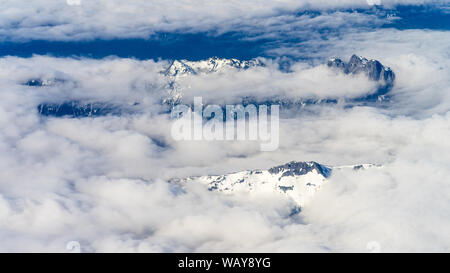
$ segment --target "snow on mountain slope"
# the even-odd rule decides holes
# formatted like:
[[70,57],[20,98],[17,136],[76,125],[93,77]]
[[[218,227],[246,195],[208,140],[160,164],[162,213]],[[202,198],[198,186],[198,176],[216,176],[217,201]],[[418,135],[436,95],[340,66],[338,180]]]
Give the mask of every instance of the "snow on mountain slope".
[[206,60],[197,61],[177,60],[173,61],[171,65],[167,69],[164,73],[166,76],[173,77],[177,77],[186,76],[190,74],[205,74],[214,72],[218,72],[222,71],[226,69],[247,69],[251,67],[260,66],[264,64],[257,59],[249,60],[250,61],[244,60],[243,61],[236,59],[228,59],[213,57]]
[[257,66],[263,66],[263,63],[257,59],[249,60],[227,59],[221,58],[213,57],[206,60],[197,61],[177,60],[173,61],[169,67],[164,72],[163,70],[164,75],[168,77],[168,82],[167,86],[168,98],[163,99],[163,103],[174,105],[180,102],[183,96],[183,91],[185,87],[181,86],[177,83],[177,79],[181,77],[185,77],[189,75],[199,75],[219,72],[223,72],[229,70],[243,70]]
[[[257,59],[250,60],[222,59],[216,57],[205,60],[199,61],[174,60],[171,64],[163,73],[168,78],[167,91],[169,96],[162,101],[172,105],[177,104],[181,102],[184,94],[184,90],[191,88],[179,79],[197,75],[206,75],[212,73],[220,73],[232,70],[238,71],[245,70],[252,67],[264,66],[265,65],[261,60]],[[354,101],[376,101],[384,100],[387,93],[392,89],[395,79],[395,75],[393,71],[376,60],[369,60],[363,57],[353,55],[347,63],[337,58],[330,59],[327,64],[328,68],[336,70],[348,75],[357,75],[362,74],[366,76],[369,81],[376,82],[378,88],[375,93],[354,98]],[[324,102],[337,102],[336,99],[325,98],[313,99],[302,97],[291,97],[279,96],[276,94],[272,97],[266,98],[270,101],[261,101],[264,103],[276,103],[284,106],[295,105],[303,105],[316,104]],[[252,99],[245,96],[243,96],[242,100],[246,99],[253,103]],[[256,101],[259,101],[264,98],[252,98]]]
[[[189,76],[209,75],[215,73],[220,76],[229,71],[241,71],[256,67],[265,67],[265,63],[259,59],[246,60],[228,59],[214,57],[206,60],[197,61],[175,60],[162,70],[158,76],[162,76],[161,82],[155,85],[155,93],[151,90],[148,94],[156,94],[158,101],[162,101],[164,105],[173,106],[182,103],[189,103],[183,100],[183,97],[191,87]],[[395,75],[391,69],[384,66],[377,60],[369,60],[359,56],[353,55],[348,63],[336,58],[329,60],[327,68],[336,70],[349,75],[364,74],[372,81],[377,82],[379,89],[374,93],[348,100],[348,102],[364,102],[381,101],[388,98],[387,94],[394,84]],[[44,101],[37,107],[38,113],[45,116],[68,117],[78,118],[83,117],[93,117],[109,115],[118,115],[135,112],[137,107],[130,108],[128,104],[123,106],[120,102],[112,104],[108,102],[91,100],[84,98],[74,98],[67,101]],[[249,104],[278,104],[284,109],[326,103],[337,103],[339,99],[333,98],[292,96],[287,96],[282,92],[274,88],[273,93],[269,95],[249,94],[235,94],[238,103]],[[41,90],[49,88],[62,89],[68,89],[80,86],[76,81],[63,78],[32,78],[20,83],[31,88],[41,88]],[[203,84],[209,85],[208,78]],[[231,95],[225,92],[225,96]],[[131,104],[139,103],[135,101]]]
[[173,179],[169,182],[179,183],[198,182],[206,185],[210,191],[214,191],[221,192],[225,194],[242,194],[263,195],[274,194],[281,195],[294,201],[298,207],[302,207],[309,202],[316,192],[320,190],[327,182],[333,170],[337,170],[351,168],[356,171],[380,166],[372,164],[354,165],[349,166],[333,167],[324,165],[314,162],[297,162],[293,161],[288,163],[265,170],[256,170],[244,171],[222,175],[215,175],[195,177],[191,177],[183,179]]

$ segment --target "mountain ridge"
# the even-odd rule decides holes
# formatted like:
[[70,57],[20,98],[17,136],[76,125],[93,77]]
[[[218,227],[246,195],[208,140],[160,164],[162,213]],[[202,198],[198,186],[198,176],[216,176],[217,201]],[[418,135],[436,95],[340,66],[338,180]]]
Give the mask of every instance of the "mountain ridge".
[[[214,73],[219,73],[230,69],[234,69],[239,71],[248,69],[253,67],[264,66],[264,62],[259,59],[243,60],[212,57],[206,60],[198,61],[176,60],[172,61],[170,65],[161,72],[167,79],[161,99],[162,104],[172,107],[182,102],[185,87],[181,86],[176,80],[181,77],[186,77],[190,75],[200,75]],[[354,99],[349,99],[349,103],[364,103],[388,100],[389,98],[388,93],[393,87],[395,80],[395,73],[388,67],[383,66],[378,60],[371,60],[355,55],[353,55],[347,63],[338,58],[333,58],[328,61],[327,65],[330,69],[334,69],[345,74],[351,75],[364,74],[371,80],[380,83],[377,92]],[[113,104],[107,102],[97,101],[84,101],[80,99],[57,101],[46,101],[39,104],[37,108],[39,114],[47,116],[81,118],[86,117],[93,117],[109,115],[120,115],[137,111],[136,107],[130,109],[129,105]],[[325,104],[334,104],[338,103],[338,99],[326,98],[317,99],[311,98],[289,98],[279,97],[275,96],[268,98],[260,98],[245,96],[242,97],[242,104],[267,104],[265,105],[277,104],[284,108],[298,107],[302,108],[308,105]],[[32,88],[41,87],[53,87],[69,83],[76,86],[76,82],[57,78],[46,79],[32,78],[22,84]],[[132,104],[139,105],[139,101]]]
[[351,169],[355,171],[359,171],[370,168],[378,168],[383,166],[372,164],[364,164],[334,167],[318,163],[314,161],[292,161],[287,163],[275,166],[265,170],[259,169],[242,171],[219,175],[194,176],[185,178],[177,178],[169,179],[169,183],[183,184],[193,182],[198,182],[207,186],[208,190],[222,193],[230,195],[237,194],[249,194],[260,195],[275,194],[280,195],[291,200],[300,208],[308,204],[313,197],[329,180],[333,171],[345,169]]

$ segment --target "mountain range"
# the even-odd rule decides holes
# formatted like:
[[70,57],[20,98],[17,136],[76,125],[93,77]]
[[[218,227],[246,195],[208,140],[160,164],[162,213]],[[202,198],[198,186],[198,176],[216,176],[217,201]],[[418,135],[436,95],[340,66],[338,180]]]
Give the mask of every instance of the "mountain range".
[[345,169],[351,169],[355,171],[361,171],[370,168],[380,168],[380,165],[370,164],[366,164],[334,167],[317,163],[312,161],[308,162],[301,162],[293,161],[288,163],[270,168],[265,170],[249,170],[226,174],[212,175],[183,178],[174,178],[169,180],[169,182],[183,185],[186,183],[202,183],[211,191],[219,192],[230,195],[243,193],[253,195],[269,195],[277,194],[294,202],[299,209],[308,203],[313,197],[329,180],[333,173]]
[[[191,76],[225,72],[229,70],[241,71],[260,66],[266,66],[261,60],[257,59],[248,60],[228,59],[214,57],[206,60],[198,61],[176,60],[171,62],[169,66],[161,72],[167,78],[167,84],[161,89],[166,90],[166,95],[163,95],[162,100],[163,105],[173,106],[181,103],[185,89],[190,87],[183,86],[178,83],[179,78]],[[393,87],[395,80],[395,74],[390,68],[386,67],[376,60],[371,60],[355,55],[353,55],[347,63],[338,58],[332,58],[327,63],[328,67],[348,75],[353,75],[364,74],[372,81],[377,82],[378,86],[377,92],[364,96],[350,100],[349,103],[367,103],[386,100],[389,92]],[[108,102],[76,100],[65,101],[43,102],[37,106],[38,113],[45,116],[66,117],[78,118],[83,117],[92,117],[110,115],[120,115],[126,113],[133,113],[133,107],[130,107],[130,102],[126,105],[114,104]],[[326,103],[337,103],[337,99],[306,99],[304,98],[290,99],[279,97],[270,98],[265,101],[261,101],[261,98],[243,97],[242,104],[279,104],[282,108],[299,107],[303,107],[306,105]],[[40,87],[62,86],[69,80],[61,79],[41,79],[37,78],[26,81],[24,85],[35,88]],[[139,106],[138,101],[131,106]]]

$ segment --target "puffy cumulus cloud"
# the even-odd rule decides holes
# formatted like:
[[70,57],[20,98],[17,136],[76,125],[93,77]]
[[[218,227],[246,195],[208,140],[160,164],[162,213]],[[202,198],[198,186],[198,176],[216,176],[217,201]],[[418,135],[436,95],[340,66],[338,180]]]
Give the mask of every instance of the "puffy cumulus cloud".
[[[65,140],[85,150],[86,155],[81,157],[57,142],[52,144],[72,154],[41,163],[41,169],[28,177],[20,176],[19,171],[9,168],[7,172],[14,174],[9,185],[2,175],[0,207],[2,251],[63,251],[67,241],[79,240],[83,251],[366,251],[366,242],[377,241],[385,251],[447,251],[449,240],[445,232],[448,227],[446,206],[450,194],[447,179],[448,147],[444,141],[449,132],[449,115],[437,116],[419,121],[408,118],[390,119],[375,111],[368,113],[355,109],[353,113],[334,120],[315,119],[315,127],[304,126],[304,130],[289,130],[303,133],[291,137],[291,154],[283,155],[288,148],[276,153],[274,161],[290,158],[311,158],[344,163],[378,159],[385,164],[385,168],[356,172],[335,172],[329,183],[303,211],[300,218],[288,218],[290,204],[285,200],[268,199],[258,200],[233,199],[208,191],[201,185],[189,184],[183,189],[162,181],[133,178],[122,169],[114,167],[118,173],[110,174],[101,169],[112,165],[84,144],[71,139]],[[223,164],[235,169],[245,161],[227,159],[233,162]],[[271,164],[269,159],[258,156],[254,165]],[[22,166],[21,173],[31,173],[30,163],[18,162]],[[149,175],[161,167],[149,163],[146,168]],[[336,128],[326,129],[331,122],[341,131],[331,138],[326,134],[335,133]],[[85,170],[79,166],[82,162],[68,162],[70,157],[86,162]],[[54,172],[62,167],[55,162],[62,161],[67,171]],[[217,168],[218,163],[207,163],[209,169]],[[177,168],[164,166],[165,172],[171,172]],[[140,157],[136,156],[132,163],[139,164]],[[46,138],[41,138],[40,142],[53,142]],[[79,127],[79,132],[88,133],[83,127]],[[135,143],[128,143],[127,148],[132,149]],[[88,158],[89,153],[94,153],[94,160]],[[69,173],[75,172],[79,175],[74,177]]]
[[[70,192],[48,196],[35,194],[28,198],[16,198],[14,202],[1,199],[2,236],[2,251],[65,251],[65,244],[72,240],[78,240],[82,245],[83,251],[208,251],[250,249],[276,236],[287,226],[294,224],[301,230],[301,224],[286,218],[280,218],[280,214],[288,215],[289,204],[284,200],[269,200],[257,207],[238,206],[218,195],[214,195],[197,185],[191,185],[183,192],[164,182],[147,182],[142,180],[124,179],[113,179],[102,176],[78,180]],[[243,234],[247,234],[245,243],[241,242]],[[14,208],[9,203],[13,203],[18,207]],[[263,213],[264,208],[270,213]]]
[[[171,122],[159,104],[166,80],[160,72],[170,63],[113,58],[100,60],[55,58],[38,56],[28,59],[9,57],[0,59],[0,222],[0,251],[65,251],[68,241],[79,241],[83,251],[140,251],[144,252],[199,251],[366,251],[367,242],[378,241],[382,251],[449,251],[448,218],[450,147],[447,140],[450,130],[448,88],[450,81],[447,43],[431,42],[448,40],[448,32],[426,31],[398,31],[386,29],[344,36],[319,56],[333,55],[346,56],[355,53],[378,59],[393,68],[398,76],[391,103],[382,108],[359,106],[348,108],[341,105],[317,105],[280,121],[280,148],[273,152],[260,152],[258,143],[213,141],[175,142],[170,135]],[[277,198],[251,199],[240,196],[224,196],[207,190],[195,182],[182,187],[165,182],[168,178],[225,173],[246,169],[267,168],[292,160],[312,160],[333,166],[367,163],[380,163],[384,168],[356,172],[343,170],[334,172],[329,182],[296,217],[288,217],[294,204]],[[313,86],[325,93],[340,88],[342,97],[368,87],[364,79],[341,79],[321,66],[297,63],[287,75],[277,71],[275,64],[242,72],[244,77],[229,70],[219,75],[191,77],[182,80],[196,88],[186,89],[190,96],[198,91],[207,96],[207,81],[216,92],[210,99],[220,99],[227,91],[230,99],[237,97],[232,89],[244,86],[266,95],[282,94],[287,95],[309,94]],[[108,100],[127,105],[138,100],[143,107],[133,114],[78,119],[45,117],[38,114],[36,106],[45,100],[64,101],[70,99]],[[53,86],[34,87],[22,84],[32,78],[65,79]]]
[[[185,0],[176,2],[139,0],[131,2],[115,0],[76,1],[56,0],[51,2],[43,0],[30,2],[23,0],[12,1],[8,0],[1,0],[0,4],[1,8],[0,17],[0,36],[4,39],[21,40],[26,39],[65,40],[83,40],[97,38],[146,38],[153,33],[161,31],[188,31],[192,32],[216,30],[221,31],[232,30],[240,25],[247,25],[246,21],[256,20],[258,24],[264,23],[265,18],[296,10],[309,9],[324,9],[358,7],[363,8],[371,6],[370,1],[362,0],[347,0],[343,1],[327,0],[306,0],[298,1],[290,0],[261,2],[257,0],[239,1],[200,0],[192,1]],[[399,4],[422,4],[445,3],[446,1],[401,0],[383,0],[382,4],[388,7]],[[342,17],[332,22],[342,24]],[[80,1],[80,5],[70,5]]]
[[[147,93],[158,92],[157,87],[166,84],[164,76],[160,73],[168,63],[163,61],[159,63],[152,61],[138,61],[131,59],[121,59],[113,57],[101,60],[87,59],[53,58],[42,56],[36,56],[30,59],[23,59],[15,57],[8,57],[0,59],[0,74],[3,78],[2,84],[6,88],[20,88],[14,94],[25,92],[30,96],[38,97],[42,100],[48,100],[61,98],[66,99],[75,98],[82,99],[120,101],[124,100],[132,102],[145,96],[148,99],[153,98]],[[40,79],[51,84],[44,89],[32,89],[21,88],[20,85],[36,79]],[[149,100],[149,104],[155,103]]]
[[[65,58],[54,58],[43,56],[35,56],[27,59],[14,57],[8,57],[0,59],[0,74],[6,79],[1,83],[6,88],[14,88],[18,91],[4,96],[14,96],[25,93],[29,96],[33,97],[32,102],[60,102],[66,100],[102,101],[111,103],[126,104],[140,103],[139,108],[155,113],[162,109],[160,103],[161,99],[168,98],[170,89],[168,85],[172,79],[163,74],[171,62],[167,61],[142,61],[112,57],[100,60]],[[243,70],[229,68],[215,73],[188,75],[176,78],[176,85],[186,99],[187,104],[195,96],[202,96],[208,103],[239,103],[244,97],[253,96],[262,101],[274,97],[296,100],[312,98],[316,99],[333,98],[354,98],[373,93],[377,90],[377,84],[363,75],[347,75],[339,71],[328,68],[325,64],[315,66],[300,62],[291,64],[289,72],[282,71],[277,61],[261,58],[265,65]],[[40,80],[50,83],[44,88],[35,88],[22,85],[31,80]]]
[[[433,252],[448,251],[450,238],[445,229],[449,224],[448,216],[450,212],[447,204],[450,196],[447,163],[449,159],[447,155],[448,147],[445,140],[448,133],[449,114],[442,116],[437,116],[418,122],[410,120],[399,121],[394,123],[399,131],[398,135],[402,142],[396,152],[394,161],[381,170],[372,170],[361,172],[357,175],[353,173],[338,173],[334,176],[326,189],[318,194],[316,199],[304,211],[305,221],[317,223],[318,232],[324,237],[336,239],[334,247],[344,250],[357,251],[367,242],[375,241],[379,243],[382,251],[391,252],[406,251],[419,251]],[[441,151],[446,151],[439,157]]]

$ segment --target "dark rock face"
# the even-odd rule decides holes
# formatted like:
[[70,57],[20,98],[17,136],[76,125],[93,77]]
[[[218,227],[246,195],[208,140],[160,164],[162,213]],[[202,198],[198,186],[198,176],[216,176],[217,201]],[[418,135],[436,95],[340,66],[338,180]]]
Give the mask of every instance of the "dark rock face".
[[380,82],[380,89],[383,89],[386,93],[393,87],[395,79],[395,75],[393,71],[389,68],[382,65],[379,61],[375,60],[369,60],[365,58],[354,55],[350,59],[348,63],[343,62],[341,59],[335,58],[328,61],[328,66],[340,70],[346,74],[359,74],[363,73],[371,80],[375,81]]
[[123,111],[122,111],[120,107],[106,103],[96,102],[89,103],[85,103],[80,101],[66,101],[68,102],[56,103],[45,103],[38,105],[37,109],[40,114],[44,116],[65,117],[77,118],[84,117],[96,117],[110,115],[121,115]]
[[320,174],[327,178],[331,175],[331,168],[329,168],[316,162],[297,162],[293,161],[286,164],[274,167],[268,170],[270,174],[277,174],[281,172],[283,173],[281,177],[287,176],[304,175],[314,170],[315,170]]

